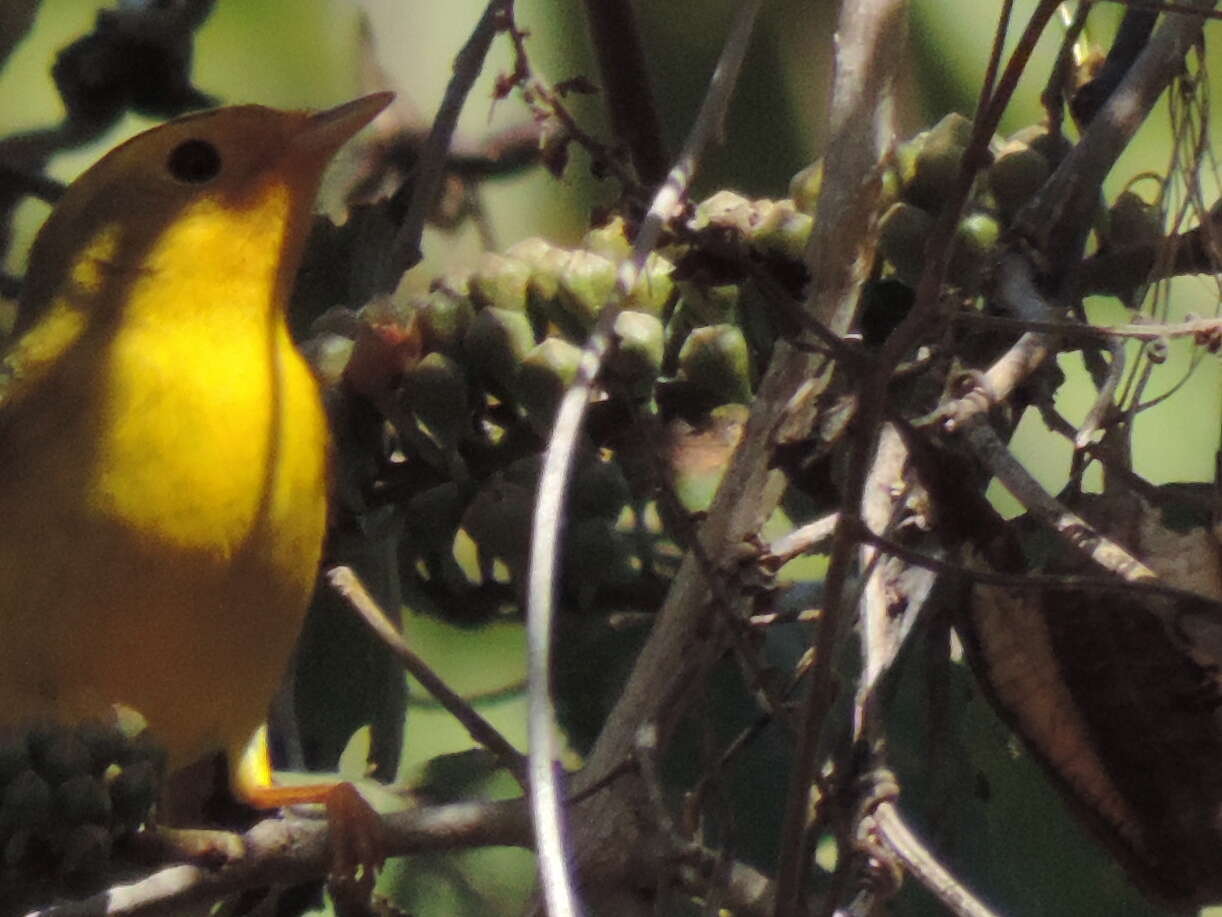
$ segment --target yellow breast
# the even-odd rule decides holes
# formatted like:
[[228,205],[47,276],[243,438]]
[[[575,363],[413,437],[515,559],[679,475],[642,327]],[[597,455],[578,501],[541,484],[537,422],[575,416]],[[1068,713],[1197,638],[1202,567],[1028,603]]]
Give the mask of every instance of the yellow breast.
[[238,753],[262,718],[286,667],[316,576],[325,523],[327,432],[316,383],[289,338],[284,310],[308,229],[312,202],[323,168],[340,145],[390,101],[384,93],[317,115],[244,106],[186,118],[147,132],[108,154],[67,190],[32,249],[15,342],[0,365],[0,710],[6,722],[46,714],[62,719],[106,713],[116,703],[142,712],[178,767],[215,748]]
[[[0,507],[6,534],[0,542],[0,588],[10,640],[0,641],[0,695],[16,714],[95,715],[117,702],[144,713],[178,765],[214,748],[237,749],[263,717],[291,651],[313,583],[325,524],[326,427],[314,379],[290,341],[282,317],[266,303],[247,303],[247,309],[209,308],[190,287],[137,273],[127,285],[131,311],[117,329],[91,323],[62,338],[81,324],[63,303],[53,306],[38,338],[60,337],[57,357],[26,387],[17,384],[7,414]],[[159,294],[180,297],[169,322],[144,305]]]

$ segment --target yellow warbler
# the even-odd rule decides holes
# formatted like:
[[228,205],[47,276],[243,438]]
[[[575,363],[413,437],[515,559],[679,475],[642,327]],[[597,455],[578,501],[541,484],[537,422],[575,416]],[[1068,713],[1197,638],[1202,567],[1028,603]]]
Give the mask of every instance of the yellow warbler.
[[[119,703],[140,711],[168,750],[172,769],[224,748],[233,762],[263,718],[289,658],[313,585],[324,531],[328,436],[315,380],[290,340],[285,312],[321,175],[335,152],[391,100],[382,92],[316,115],[243,105],[186,117],[143,133],[109,153],[70,186],[40,232],[31,253],[15,338],[0,367],[0,719],[13,722],[46,715],[62,720],[100,715]],[[236,786],[249,799],[255,788],[238,776]]]

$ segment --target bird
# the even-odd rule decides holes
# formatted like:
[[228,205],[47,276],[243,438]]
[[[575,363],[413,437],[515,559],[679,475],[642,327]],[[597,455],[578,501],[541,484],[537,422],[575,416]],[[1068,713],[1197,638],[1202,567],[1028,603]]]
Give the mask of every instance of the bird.
[[66,188],[32,245],[14,329],[0,364],[0,718],[20,723],[45,717],[66,723],[136,710],[166,752],[170,772],[223,750],[236,796],[262,809],[285,804],[304,794],[273,785],[258,731],[290,658],[316,580],[327,517],[329,439],[318,384],[290,337],[286,313],[322,174],[337,151],[391,101],[392,93],[376,93],[316,114],[245,104],[194,114],[155,127],[114,148]]

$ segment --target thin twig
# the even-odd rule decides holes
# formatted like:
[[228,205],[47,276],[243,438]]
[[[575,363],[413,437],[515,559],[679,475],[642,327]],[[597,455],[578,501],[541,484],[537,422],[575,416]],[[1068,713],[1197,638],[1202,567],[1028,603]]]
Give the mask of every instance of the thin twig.
[[1129,582],[1159,581],[1158,574],[1117,543],[1103,535],[1087,522],[1064,506],[1047,492],[1012,454],[989,424],[985,415],[975,414],[959,431],[981,464],[1030,512],[1074,547],[1106,570]]
[[617,178],[629,199],[644,201],[646,197],[634,172],[611,147],[599,140],[581,126],[565,104],[561,92],[546,79],[532,63],[525,47],[526,32],[520,29],[511,21],[506,32],[514,46],[516,56],[514,68],[514,77],[525,100],[538,117],[555,119],[563,128],[563,136],[578,143],[598,166]]
[[953,318],[956,323],[1016,332],[1032,331],[1053,334],[1068,340],[1095,340],[1118,338],[1140,341],[1153,341],[1164,338],[1173,339],[1186,337],[1205,338],[1222,335],[1222,318],[1193,318],[1174,323],[1157,322],[1119,325],[1099,325],[1017,319],[964,311]]
[[675,876],[679,884],[688,894],[707,900],[710,896],[710,886],[714,885],[722,897],[720,913],[728,912],[740,917],[768,917],[773,911],[775,889],[770,879],[751,866],[735,860],[725,864],[723,852],[709,850],[695,845],[689,845],[679,853],[680,862]]
[[896,856],[913,875],[958,917],[994,917],[995,913],[979,900],[942,865],[904,821],[894,803],[884,800],[878,804],[868,816],[878,837]]
[[[953,431],[1005,401],[1015,389],[1039,368],[1056,347],[1058,335],[1041,331],[1025,333],[984,372],[967,374],[963,379],[962,392],[954,399],[939,408],[935,416],[943,421],[947,430]],[[1024,320],[1037,321],[1046,324],[1055,310],[1036,286],[1030,261],[1019,255],[1011,253],[1004,257],[999,265],[998,299]]]
[[1126,364],[1124,343],[1116,338],[1107,340],[1106,346],[1111,356],[1103,382],[1099,387],[1095,400],[1076,432],[1073,440],[1075,449],[1080,450],[1086,446],[1107,419],[1114,404],[1114,397],[1123,377]]
[[960,579],[977,584],[995,586],[1011,590],[1034,591],[1073,591],[1137,594],[1215,606],[1222,615],[1222,601],[1195,592],[1170,585],[1160,580],[1132,580],[1113,577],[1061,574],[1049,574],[1030,571],[1007,573],[967,566],[936,558],[903,545],[885,536],[868,531],[864,526],[859,529],[860,539],[877,547],[882,551],[915,566],[921,567],[953,579]]
[[452,76],[418,161],[409,209],[391,247],[388,262],[383,268],[380,287],[386,291],[393,290],[405,269],[419,260],[424,226],[438,196],[447,166],[449,151],[460,113],[475,82],[482,70],[486,56],[505,15],[512,9],[513,0],[490,0],[469,38],[454,60]]
[[[893,566],[883,562],[883,553],[866,539],[859,548],[863,580],[859,630],[862,667],[853,708],[854,739],[863,739],[874,749],[882,737],[883,724],[879,709],[880,684],[897,659],[910,634],[936,579],[928,569],[908,570],[899,582]],[[889,538],[906,515],[918,515],[918,506],[928,498],[908,473],[909,454],[902,437],[893,425],[887,424],[882,430],[862,501],[862,512],[857,524],[863,529]]]
[[632,254],[620,267],[611,299],[603,308],[583,352],[574,383],[567,390],[559,406],[540,479],[533,527],[527,613],[531,798],[538,839],[539,859],[545,898],[552,917],[565,917],[576,912],[564,845],[559,793],[553,769],[556,753],[550,677],[551,636],[563,505],[584,412],[603,359],[610,347],[615,318],[623,301],[632,289],[667,220],[672,219],[694,173],[699,155],[720,130],[761,2],[752,0],[739,7],[703,104],[679,158],[655,196],[634,243]]
[[809,553],[816,553],[824,549],[829,544],[838,522],[839,514],[833,512],[793,530],[773,541],[763,553],[760,561],[772,567],[777,568],[796,557]]
[[527,771],[525,758],[484,718],[462,697],[454,691],[416,654],[408,647],[397,630],[366,590],[351,567],[339,566],[326,571],[327,582],[344,598],[383,643],[395,654],[409,674],[464,726],[473,739],[493,753],[525,790],[527,786]]
[[[836,335],[848,332],[875,255],[876,211],[881,183],[877,165],[893,136],[892,90],[897,68],[895,48],[904,46],[906,5],[898,0],[874,0],[841,6],[830,112],[832,135],[825,158],[825,177],[806,259],[812,279],[805,309]],[[834,684],[834,664],[841,634],[847,629],[848,576],[855,549],[838,524],[825,584],[824,614],[819,620],[814,641],[819,660],[812,673],[788,787],[779,848],[776,917],[796,915],[808,858],[806,833],[810,786],[818,773],[817,750],[826,713],[830,708]],[[855,515],[860,500],[850,496],[840,512]]]
[[53,205],[61,198],[67,185],[59,181],[41,174],[29,172],[0,162],[0,187],[7,193],[17,193],[34,197]]

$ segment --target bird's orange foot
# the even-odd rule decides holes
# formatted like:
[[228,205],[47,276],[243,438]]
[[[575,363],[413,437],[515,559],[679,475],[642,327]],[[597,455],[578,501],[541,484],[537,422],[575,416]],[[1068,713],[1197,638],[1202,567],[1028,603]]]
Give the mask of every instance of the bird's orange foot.
[[382,820],[351,783],[334,781],[308,785],[286,786],[273,783],[265,729],[260,729],[239,759],[233,781],[235,794],[249,805],[259,809],[270,809],[309,804],[325,804],[329,829],[329,875],[333,895],[351,895],[350,900],[368,903],[378,871],[386,859],[386,844]]
[[378,873],[385,861],[387,848],[382,820],[351,783],[342,783],[334,786],[327,795],[325,801],[329,827],[329,846],[330,862],[329,889],[336,902],[351,900],[354,905],[368,905]]

